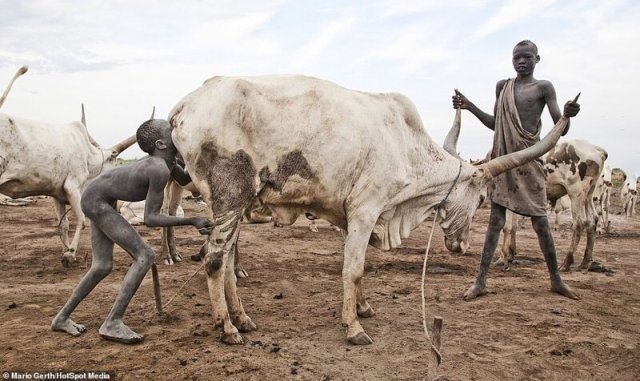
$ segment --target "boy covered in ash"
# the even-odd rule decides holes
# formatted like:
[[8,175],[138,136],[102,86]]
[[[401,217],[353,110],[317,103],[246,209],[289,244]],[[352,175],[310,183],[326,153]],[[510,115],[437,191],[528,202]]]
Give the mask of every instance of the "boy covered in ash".
[[166,120],[152,119],[142,124],[137,130],[136,137],[140,148],[150,155],[130,165],[118,167],[104,172],[94,179],[83,193],[81,201],[82,210],[91,221],[92,264],[89,270],[76,287],[66,303],[54,318],[51,324],[52,330],[66,332],[76,337],[86,331],[86,327],[71,320],[70,315],[78,305],[112,270],[114,242],[123,248],[133,259],[133,263],[126,274],[120,291],[110,312],[99,330],[99,334],[106,339],[124,343],[135,343],[143,341],[143,336],[130,329],[123,321],[123,314],[146,274],[153,264],[155,255],[152,249],[140,236],[136,231],[116,210],[116,201],[139,201],[146,200],[144,219],[146,225],[152,227],[162,227],[182,225],[194,225],[200,234],[209,235],[214,225],[205,217],[193,217],[185,218],[160,214],[164,196],[164,189],[170,178],[174,178],[180,185],[185,185],[191,181],[188,173],[175,163],[177,150],[172,141],[170,124]]
[[[512,63],[517,75],[513,78],[498,81],[496,87],[496,99],[493,115],[485,113],[458,91],[453,97],[453,107],[468,110],[490,129],[495,131],[491,159],[530,147],[540,140],[541,124],[541,115],[546,105],[555,124],[563,115],[570,118],[577,115],[581,106],[575,101],[568,101],[561,112],[557,102],[555,88],[550,81],[536,79],[533,75],[536,64],[540,61],[537,46],[529,40],[524,40],[515,45],[512,54]],[[550,230],[546,212],[546,181],[542,165],[539,161],[535,160],[499,175],[489,184],[489,193],[491,201],[491,210],[479,270],[476,281],[464,294],[464,299],[469,300],[486,294],[486,279],[489,266],[505,221],[506,208],[519,214],[531,217],[533,228],[537,235],[540,247],[545,259],[551,279],[551,290],[568,298],[577,299],[576,295],[562,280],[559,273],[554,242]],[[563,134],[567,133],[569,124]]]

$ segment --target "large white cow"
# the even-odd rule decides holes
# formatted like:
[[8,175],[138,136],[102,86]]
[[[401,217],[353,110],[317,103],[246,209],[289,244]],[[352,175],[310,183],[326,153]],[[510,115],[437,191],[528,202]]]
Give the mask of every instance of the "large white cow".
[[209,206],[215,227],[209,238],[205,266],[215,325],[223,326],[222,341],[233,345],[244,342],[239,332],[253,330],[256,326],[245,312],[237,293],[233,263],[234,249],[243,213],[256,197],[271,210],[275,223],[290,225],[306,211],[345,230],[344,258],[342,274],[344,292],[342,319],[348,340],[355,344],[371,344],[371,340],[357,318],[375,315],[365,296],[362,284],[367,244],[386,250],[396,247],[436,209],[438,221],[444,232],[446,246],[450,251],[463,252],[468,248],[468,234],[474,212],[483,200],[487,182],[495,175],[539,157],[555,145],[568,121],[564,117],[541,142],[530,148],[475,167],[456,156],[455,151],[458,130],[449,134],[444,149],[437,145],[428,134],[414,105],[407,97],[397,93],[368,93],[346,89],[330,82],[306,76],[266,76],[262,77],[213,77],[180,101],[169,114],[175,144],[184,159],[194,183]]
[[[602,148],[580,139],[573,139],[560,142],[546,154],[542,157],[543,165],[546,175],[546,187],[547,197],[553,208],[562,197],[568,195],[571,201],[572,225],[572,240],[565,259],[560,267],[564,271],[569,271],[574,262],[574,256],[583,232],[586,230],[587,240],[583,259],[578,269],[588,269],[592,261],[593,250],[596,236],[597,214],[594,202],[594,193],[596,185],[605,166],[605,161],[608,156],[607,152]],[[508,223],[503,230],[506,242],[508,236],[515,242],[515,229],[509,229]],[[498,260],[508,266],[509,258],[504,258],[505,253],[503,248],[503,257]],[[507,214],[513,213],[507,210]]]
[[[63,241],[66,249],[62,259],[64,265],[68,266],[74,261],[80,238],[80,233],[84,226],[84,217],[80,205],[81,194],[88,181],[96,176],[108,167],[114,165],[117,156],[136,141],[135,135],[107,149],[100,148],[89,135],[84,124],[80,122],[73,122],[63,125],[36,121],[0,114],[0,192],[14,198],[41,195],[50,196],[54,198]],[[76,229],[71,245],[68,239],[68,220],[66,214],[66,203],[70,205],[76,217]],[[24,66],[15,75],[0,101],[0,107],[16,77],[28,71]]]

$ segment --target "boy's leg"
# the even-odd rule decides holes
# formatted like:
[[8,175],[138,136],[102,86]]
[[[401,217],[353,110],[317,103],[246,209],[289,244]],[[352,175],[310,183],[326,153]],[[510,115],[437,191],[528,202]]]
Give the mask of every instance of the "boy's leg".
[[154,253],[150,246],[142,239],[131,225],[119,214],[113,210],[103,214],[101,218],[94,222],[111,240],[123,248],[133,258],[133,262],[126,274],[120,291],[110,312],[99,330],[100,335],[107,339],[125,343],[136,343],[143,340],[143,336],[135,332],[125,325],[122,320],[125,311],[147,272],[152,266],[154,259]]
[[558,268],[554,242],[550,230],[548,220],[546,216],[540,216],[536,217],[532,217],[532,226],[537,235],[540,247],[545,259],[551,279],[551,290],[557,293],[572,299],[578,299],[577,295],[562,281]]
[[84,326],[76,323],[69,318],[71,314],[82,300],[94,289],[96,285],[110,273],[112,268],[113,246],[113,242],[92,222],[91,227],[92,257],[92,261],[90,269],[81,280],[72,293],[69,299],[63,307],[54,318],[50,327],[55,331],[61,331],[66,332],[74,336],[78,336],[86,330]]
[[497,246],[501,231],[505,223],[505,208],[492,202],[488,228],[486,234],[479,271],[475,283],[464,293],[463,298],[467,301],[486,294],[486,279],[493,254]]

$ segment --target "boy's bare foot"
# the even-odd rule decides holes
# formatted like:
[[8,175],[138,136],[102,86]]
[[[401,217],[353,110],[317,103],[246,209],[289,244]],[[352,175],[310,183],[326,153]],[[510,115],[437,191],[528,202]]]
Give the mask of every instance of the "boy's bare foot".
[[556,281],[552,281],[551,284],[551,291],[571,299],[578,300],[579,298],[562,280],[558,280]]
[[137,333],[132,330],[127,326],[120,320],[115,320],[110,322],[105,321],[99,330],[100,336],[108,340],[114,341],[127,344],[133,344],[143,342],[144,336]]
[[65,332],[71,335],[76,337],[81,335],[82,333],[86,331],[86,327],[84,325],[78,324],[73,321],[69,318],[63,318],[56,316],[51,323],[51,327],[53,331]]
[[485,286],[480,286],[479,284],[475,283],[464,293],[463,298],[464,300],[468,301],[487,294],[487,291]]

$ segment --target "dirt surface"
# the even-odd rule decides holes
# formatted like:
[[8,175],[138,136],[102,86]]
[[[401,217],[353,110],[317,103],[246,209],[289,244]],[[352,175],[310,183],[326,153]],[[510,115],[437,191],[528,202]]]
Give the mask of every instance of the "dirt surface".
[[[107,371],[118,380],[146,379],[249,380],[419,380],[426,376],[429,352],[422,326],[421,271],[431,223],[422,224],[399,249],[386,252],[368,248],[364,288],[377,315],[361,321],[375,344],[361,347],[347,344],[340,319],[342,296],[342,235],[319,221],[320,232],[312,233],[303,217],[292,227],[276,228],[269,224],[243,226],[241,234],[241,259],[250,277],[237,282],[245,308],[259,329],[244,335],[245,345],[227,346],[219,341],[219,330],[213,329],[205,275],[202,269],[189,281],[200,265],[188,258],[197,251],[203,239],[190,227],[177,228],[178,245],[186,260],[168,267],[157,256],[164,304],[174,297],[163,318],[155,316],[151,276],[149,272],[125,315],[125,323],[146,337],[143,343],[131,346],[101,340],[97,331],[111,307],[131,259],[117,247],[114,270],[80,305],[71,317],[89,329],[79,338],[50,330],[50,323],[90,264],[89,229],[85,229],[76,267],[64,268],[61,263],[62,246],[56,230],[53,202],[41,198],[36,204],[22,207],[0,207],[0,312],[0,371],[49,372]],[[563,277],[582,299],[575,302],[549,292],[548,274],[529,222],[518,234],[519,263],[506,272],[493,265],[489,277],[489,295],[467,303],[460,297],[476,276],[489,210],[479,208],[472,227],[470,252],[463,256],[450,254],[444,247],[441,229],[435,229],[426,282],[427,318],[430,323],[434,315],[443,316],[441,380],[638,380],[640,376],[640,217],[611,216],[611,232],[596,239],[595,259],[616,273],[572,272]],[[560,230],[553,232],[561,261],[570,242],[570,215],[562,214]],[[159,250],[160,230],[138,227],[140,234]],[[204,213],[204,207],[194,201],[184,201],[186,214]]]

